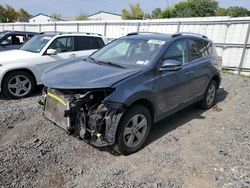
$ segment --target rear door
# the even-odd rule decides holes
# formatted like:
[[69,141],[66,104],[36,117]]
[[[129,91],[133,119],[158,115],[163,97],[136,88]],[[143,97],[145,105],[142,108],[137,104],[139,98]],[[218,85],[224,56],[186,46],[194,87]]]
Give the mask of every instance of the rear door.
[[105,45],[103,41],[100,37],[84,36],[75,36],[75,55],[76,53],[77,57],[81,57],[83,58],[87,57],[97,50],[101,48]]
[[168,111],[186,102],[192,98],[192,83],[193,79],[192,74],[190,74],[191,65],[186,62],[188,62],[188,58],[187,39],[180,39],[176,41],[167,49],[163,59],[168,59],[175,60],[181,62],[183,66],[181,70],[175,71],[162,71],[157,74],[156,79],[155,86],[154,90],[156,91],[157,100],[159,105],[158,109],[160,114],[163,114]]
[[211,43],[207,41],[202,39],[198,39],[194,38],[195,39],[188,39],[189,57],[189,64],[191,64],[192,65],[191,72],[193,75],[193,84],[192,89],[193,87],[192,93],[193,91],[192,96],[195,97],[199,96],[205,93],[209,80],[209,74],[211,66],[211,51],[212,45]]

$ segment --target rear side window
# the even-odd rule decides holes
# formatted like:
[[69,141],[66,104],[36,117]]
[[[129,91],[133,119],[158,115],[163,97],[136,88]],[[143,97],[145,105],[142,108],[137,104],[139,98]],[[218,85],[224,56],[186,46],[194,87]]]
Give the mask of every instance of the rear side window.
[[206,46],[208,53],[208,55],[212,55],[213,53],[213,46],[211,42],[203,41],[205,46]]
[[212,50],[210,49],[212,46],[211,47],[211,43],[208,42],[203,40],[195,40],[195,39],[193,40],[189,39],[188,42],[189,47],[190,57],[189,61],[193,61],[197,59],[205,57],[209,55],[211,52],[209,53],[209,51],[208,49]]
[[104,45],[104,43],[102,39],[98,37],[92,37],[80,36],[76,36],[75,39],[75,43],[76,51],[86,50],[97,49],[102,48]]

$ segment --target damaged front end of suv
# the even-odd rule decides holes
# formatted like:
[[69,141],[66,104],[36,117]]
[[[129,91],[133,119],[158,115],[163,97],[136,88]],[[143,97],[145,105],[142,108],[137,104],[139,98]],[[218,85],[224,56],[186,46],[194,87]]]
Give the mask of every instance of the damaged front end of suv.
[[39,103],[44,105],[44,115],[53,122],[64,129],[70,134],[80,138],[84,140],[88,143],[97,147],[102,147],[115,144],[115,139],[116,131],[121,117],[126,108],[126,105],[118,103],[106,101],[105,98],[111,94],[115,90],[110,88],[81,90],[77,89],[67,90],[59,89],[55,89],[45,88],[43,98]]

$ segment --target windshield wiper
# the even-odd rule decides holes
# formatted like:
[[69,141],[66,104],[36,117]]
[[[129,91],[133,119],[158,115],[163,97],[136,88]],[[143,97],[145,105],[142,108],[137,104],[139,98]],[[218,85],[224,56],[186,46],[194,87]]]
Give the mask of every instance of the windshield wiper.
[[89,57],[87,58],[91,60],[95,62],[97,61],[92,57]]
[[104,64],[116,67],[120,68],[124,68],[122,69],[126,68],[122,66],[111,62],[101,61],[99,61],[93,58],[93,57],[89,57],[86,59],[89,59],[96,63],[100,64]]
[[100,61],[96,61],[101,64],[105,64],[116,67],[125,69],[126,68],[122,66],[114,63],[112,62]]
[[97,63],[99,63],[92,57],[88,57],[82,60],[87,61],[89,58],[92,62]]

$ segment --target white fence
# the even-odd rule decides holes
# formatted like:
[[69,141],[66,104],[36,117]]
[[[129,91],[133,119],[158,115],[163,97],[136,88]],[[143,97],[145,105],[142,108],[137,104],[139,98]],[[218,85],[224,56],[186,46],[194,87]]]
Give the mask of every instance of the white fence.
[[16,23],[0,24],[0,31],[7,30],[26,31],[43,32],[50,31],[73,32],[88,32],[99,33],[108,37],[109,38],[117,38],[125,35],[131,32],[147,31],[152,32],[160,32],[170,34],[178,32],[190,32],[199,33],[207,36],[214,41],[219,55],[223,57],[223,67],[229,69],[234,69],[240,71],[250,71],[250,39],[249,35],[250,29],[250,17],[235,18],[225,17],[209,17],[207,18],[193,18],[171,19],[147,20],[105,21],[93,21],[71,22],[59,22],[39,24],[21,23]]

